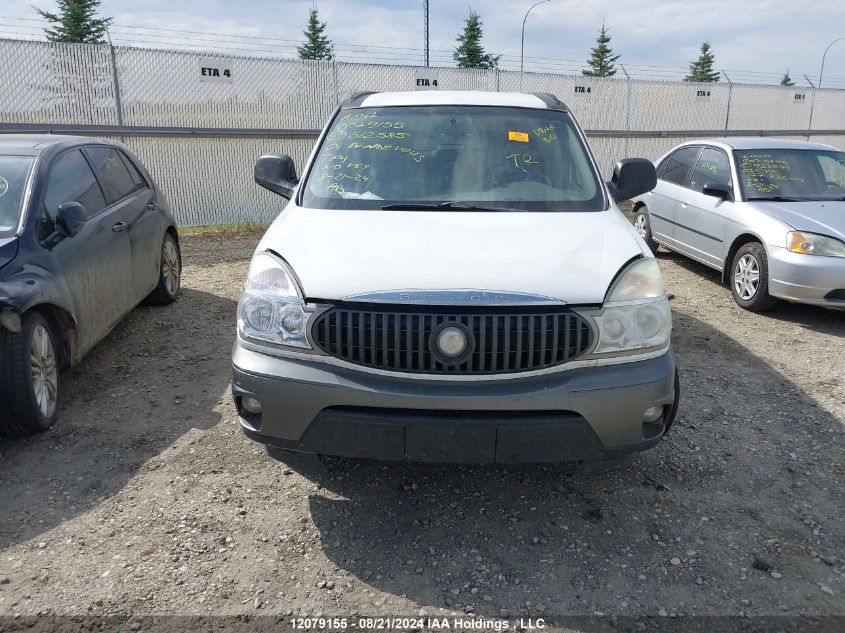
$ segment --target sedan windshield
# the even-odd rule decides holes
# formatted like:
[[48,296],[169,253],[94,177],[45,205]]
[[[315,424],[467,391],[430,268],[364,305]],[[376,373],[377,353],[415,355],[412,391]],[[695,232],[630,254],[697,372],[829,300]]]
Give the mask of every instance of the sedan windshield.
[[30,169],[33,161],[32,157],[18,156],[0,156],[0,238],[13,236],[17,230],[21,215],[24,196],[27,186]]
[[310,208],[469,211],[597,211],[605,209],[603,191],[588,153],[567,112],[519,108],[462,106],[397,107],[342,109],[333,122],[319,150],[303,190],[302,205]]
[[759,149],[735,151],[740,183],[746,200],[806,201],[813,200],[845,200],[845,153],[833,150],[797,149]]

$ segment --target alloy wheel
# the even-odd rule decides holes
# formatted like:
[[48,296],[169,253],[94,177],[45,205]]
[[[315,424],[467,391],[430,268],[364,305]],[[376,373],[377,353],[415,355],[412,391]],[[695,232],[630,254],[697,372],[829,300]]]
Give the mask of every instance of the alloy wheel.
[[734,272],[734,287],[738,296],[745,301],[751,300],[756,294],[758,290],[760,281],[760,273],[759,264],[756,258],[750,254],[744,254],[737,262]]
[[162,252],[162,272],[166,289],[171,295],[175,295],[179,288],[180,274],[180,264],[178,252],[175,244],[171,239],[167,239],[164,244]]
[[42,417],[49,418],[55,413],[58,397],[58,367],[51,337],[45,326],[38,322],[33,329],[31,340],[31,376],[34,396]]
[[642,238],[646,239],[647,235],[646,230],[646,218],[644,214],[641,213],[636,216],[635,221],[635,227]]

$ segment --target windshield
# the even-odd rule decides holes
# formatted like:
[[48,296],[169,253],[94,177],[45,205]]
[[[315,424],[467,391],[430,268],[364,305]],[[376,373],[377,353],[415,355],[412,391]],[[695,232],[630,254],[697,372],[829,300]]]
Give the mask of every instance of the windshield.
[[24,194],[26,190],[29,172],[33,161],[33,157],[17,156],[0,156],[0,238],[14,236],[17,230],[22,210]]
[[339,112],[323,142],[302,191],[302,206],[316,208],[351,209],[414,208],[474,209],[534,211],[599,211],[605,208],[602,186],[569,115],[562,111],[498,107],[452,106],[419,107],[350,108]]
[[845,200],[845,153],[833,150],[797,149],[759,149],[735,151],[740,183],[746,200]]

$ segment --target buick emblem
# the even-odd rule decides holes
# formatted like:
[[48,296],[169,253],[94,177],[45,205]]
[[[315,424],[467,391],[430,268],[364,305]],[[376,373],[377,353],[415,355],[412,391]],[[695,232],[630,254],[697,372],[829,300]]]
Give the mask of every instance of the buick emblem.
[[445,357],[450,359],[459,357],[466,351],[468,343],[467,337],[463,330],[454,326],[449,326],[442,329],[438,334],[436,340],[436,345],[439,352]]

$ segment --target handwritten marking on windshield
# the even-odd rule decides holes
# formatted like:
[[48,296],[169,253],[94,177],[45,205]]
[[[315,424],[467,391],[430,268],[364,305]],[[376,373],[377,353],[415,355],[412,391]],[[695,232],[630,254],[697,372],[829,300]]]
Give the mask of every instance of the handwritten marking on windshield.
[[529,165],[535,165],[540,164],[540,161],[534,159],[528,154],[515,153],[505,156],[506,160],[512,160],[515,167],[520,168]]

